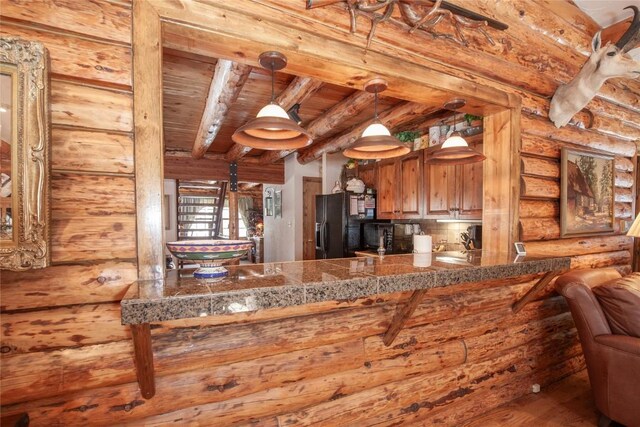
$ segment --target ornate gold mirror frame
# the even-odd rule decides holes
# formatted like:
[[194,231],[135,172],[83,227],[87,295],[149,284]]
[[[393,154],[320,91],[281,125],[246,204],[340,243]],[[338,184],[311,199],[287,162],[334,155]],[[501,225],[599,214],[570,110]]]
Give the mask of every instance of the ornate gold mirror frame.
[[50,147],[48,67],[47,51],[42,44],[10,37],[0,37],[0,77],[5,83],[1,92],[0,115],[5,116],[2,142],[3,146],[0,162],[4,186],[0,199],[2,210],[0,214],[0,269],[23,270],[47,267],[50,262],[49,239],[49,203]]

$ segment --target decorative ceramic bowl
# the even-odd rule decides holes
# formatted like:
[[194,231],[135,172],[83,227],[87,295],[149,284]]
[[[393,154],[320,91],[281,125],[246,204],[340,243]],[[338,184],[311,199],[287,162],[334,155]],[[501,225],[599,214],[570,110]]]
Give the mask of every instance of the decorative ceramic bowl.
[[241,258],[253,244],[250,240],[188,240],[183,241],[170,242],[166,244],[167,247],[172,254],[179,259],[193,261],[200,264],[200,268],[194,272],[194,277],[199,278],[218,278],[226,276],[228,272],[225,268],[221,266],[223,262],[230,261]]

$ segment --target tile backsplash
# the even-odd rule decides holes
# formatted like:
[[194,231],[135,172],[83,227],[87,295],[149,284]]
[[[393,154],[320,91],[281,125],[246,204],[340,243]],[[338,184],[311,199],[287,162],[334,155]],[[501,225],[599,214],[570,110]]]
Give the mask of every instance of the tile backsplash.
[[[477,221],[473,223],[469,222],[449,223],[437,222],[434,220],[423,220],[421,221],[393,221],[394,227],[394,245],[406,250],[412,250],[412,236],[416,230],[415,224],[419,225],[420,231],[432,236],[434,245],[440,244],[444,244],[446,250],[459,250],[464,248],[460,241],[460,233],[466,231],[469,226],[478,225]],[[411,224],[411,228],[406,226]]]

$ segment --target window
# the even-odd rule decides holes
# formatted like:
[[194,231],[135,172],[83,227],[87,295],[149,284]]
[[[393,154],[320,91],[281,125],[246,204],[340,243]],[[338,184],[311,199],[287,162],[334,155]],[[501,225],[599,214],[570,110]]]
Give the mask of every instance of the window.
[[[229,237],[229,225],[230,221],[229,212],[228,199],[227,199],[224,206],[222,216],[222,226],[221,235],[227,238]],[[238,213],[239,223],[238,237],[243,238],[247,238],[247,229],[246,225]]]

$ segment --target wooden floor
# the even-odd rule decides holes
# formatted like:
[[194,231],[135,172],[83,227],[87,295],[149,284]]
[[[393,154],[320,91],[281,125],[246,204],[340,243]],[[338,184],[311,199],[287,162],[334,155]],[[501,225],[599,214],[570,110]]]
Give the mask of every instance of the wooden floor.
[[465,424],[466,427],[515,426],[534,426],[538,427],[549,426],[597,426],[598,417],[592,397],[586,369],[557,383],[550,385],[537,394],[530,394],[472,420]]

